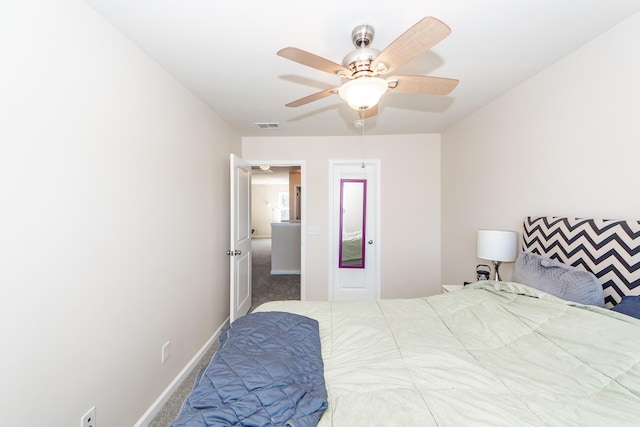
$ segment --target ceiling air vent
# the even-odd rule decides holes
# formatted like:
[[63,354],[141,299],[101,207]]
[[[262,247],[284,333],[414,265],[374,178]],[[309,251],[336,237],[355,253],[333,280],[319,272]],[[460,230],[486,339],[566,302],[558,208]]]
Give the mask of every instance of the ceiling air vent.
[[260,129],[279,129],[279,123],[277,122],[256,122],[255,125]]

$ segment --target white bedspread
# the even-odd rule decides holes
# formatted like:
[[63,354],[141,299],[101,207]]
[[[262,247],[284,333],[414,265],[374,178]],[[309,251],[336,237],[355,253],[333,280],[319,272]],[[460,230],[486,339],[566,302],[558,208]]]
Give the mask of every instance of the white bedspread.
[[640,321],[608,310],[568,303],[520,284],[487,281],[471,285],[461,291],[426,298],[361,302],[313,302],[285,301],[266,303],[255,311],[286,311],[304,315],[319,320],[329,406],[320,422],[320,426],[538,426],[640,426]]

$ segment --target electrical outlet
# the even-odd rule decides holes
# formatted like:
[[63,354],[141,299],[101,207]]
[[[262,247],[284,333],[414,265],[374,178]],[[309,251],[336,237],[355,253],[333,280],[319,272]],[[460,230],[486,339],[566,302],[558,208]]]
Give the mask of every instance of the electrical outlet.
[[94,405],[85,415],[84,414],[81,420],[81,427],[96,427],[96,409]]
[[162,363],[165,363],[168,358],[169,360],[170,354],[170,343],[169,341],[165,343],[162,348]]

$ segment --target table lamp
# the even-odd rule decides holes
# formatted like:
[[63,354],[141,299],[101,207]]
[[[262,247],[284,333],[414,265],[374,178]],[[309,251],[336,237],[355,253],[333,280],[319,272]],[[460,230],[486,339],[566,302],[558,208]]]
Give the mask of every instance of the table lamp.
[[512,262],[516,260],[517,256],[517,234],[515,231],[493,230],[477,230],[477,257],[494,262],[495,280],[500,282],[499,267],[502,262]]

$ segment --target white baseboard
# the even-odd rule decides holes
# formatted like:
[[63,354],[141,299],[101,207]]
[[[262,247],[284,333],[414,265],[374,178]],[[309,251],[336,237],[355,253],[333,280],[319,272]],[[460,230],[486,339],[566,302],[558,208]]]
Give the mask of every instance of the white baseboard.
[[213,343],[220,335],[223,330],[229,325],[229,317],[224,322],[207,341],[204,345],[180,372],[143,415],[134,425],[134,427],[146,427],[162,408],[164,404],[168,401],[171,396],[201,359]]
[[284,275],[297,274],[301,274],[301,270],[271,270],[270,274],[273,275]]

